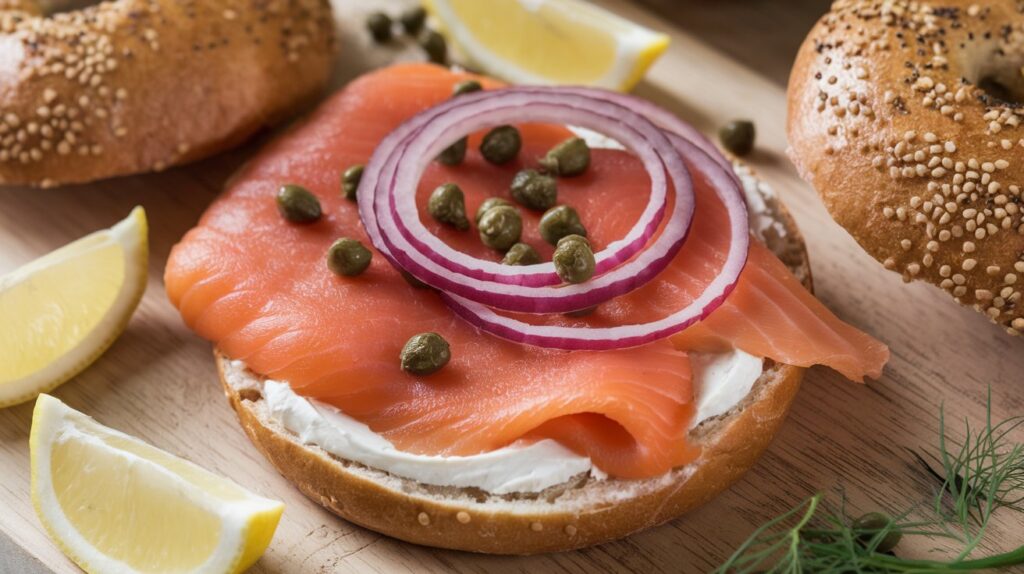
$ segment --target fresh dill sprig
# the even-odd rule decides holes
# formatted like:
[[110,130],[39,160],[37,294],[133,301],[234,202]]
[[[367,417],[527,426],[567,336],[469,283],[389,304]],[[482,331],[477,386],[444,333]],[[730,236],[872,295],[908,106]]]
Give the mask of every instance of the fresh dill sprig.
[[[861,574],[894,573],[944,573],[971,572],[1024,564],[1024,546],[994,556],[972,557],[974,552],[983,540],[994,512],[1001,509],[1024,513],[1024,444],[1013,442],[1013,433],[1024,428],[1024,416],[1018,416],[993,424],[990,389],[984,425],[980,429],[965,420],[963,438],[956,440],[947,435],[944,409],[940,410],[938,454],[933,457],[938,471],[918,453],[913,453],[942,484],[930,504],[919,505],[892,517],[874,513],[853,520],[846,514],[845,497],[837,509],[829,505],[822,494],[818,493],[757,529],[716,572],[720,574],[786,573]],[[961,549],[946,561],[924,560],[898,556],[893,551],[900,538],[921,537],[952,540]],[[911,520],[916,514],[927,514],[926,518]]]

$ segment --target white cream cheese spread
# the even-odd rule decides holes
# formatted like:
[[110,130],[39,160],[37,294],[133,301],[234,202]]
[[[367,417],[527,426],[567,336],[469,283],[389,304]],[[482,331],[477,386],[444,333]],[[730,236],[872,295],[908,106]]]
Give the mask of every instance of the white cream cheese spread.
[[[299,396],[286,383],[268,380],[263,385],[263,396],[271,417],[305,444],[318,446],[333,455],[425,484],[442,486],[475,487],[490,493],[537,492],[566,481],[579,474],[588,473],[597,479],[606,476],[586,458],[552,440],[543,440],[529,444],[514,444],[489,452],[467,456],[437,456],[416,454],[397,450],[392,443],[362,423],[346,415],[335,407]],[[762,372],[763,360],[738,350],[716,354],[691,354],[694,390],[697,409],[691,428],[706,419],[724,414],[745,398]],[[229,384],[243,377],[244,363],[234,361],[228,374]]]

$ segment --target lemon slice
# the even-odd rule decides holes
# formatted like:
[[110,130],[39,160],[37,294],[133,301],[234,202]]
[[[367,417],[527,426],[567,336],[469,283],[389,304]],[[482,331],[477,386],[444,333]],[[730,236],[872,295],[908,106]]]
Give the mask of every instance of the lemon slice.
[[234,483],[128,435],[106,427],[51,396],[42,393],[36,401],[30,439],[32,500],[43,525],[62,551],[88,573],[231,573],[244,571],[260,557],[271,540],[283,510],[283,504],[254,495]]
[[653,62],[667,47],[669,38],[582,0],[427,0],[427,7],[440,22],[449,39],[455,42],[474,64],[493,74],[515,83],[590,85],[626,91],[634,86]]
[[0,363],[0,408],[26,401],[61,384],[77,374],[102,354],[124,329],[145,290],[148,253],[147,222],[144,210],[137,206],[127,218],[108,229],[93,233],[44,256],[0,278],[0,346],[4,358]]

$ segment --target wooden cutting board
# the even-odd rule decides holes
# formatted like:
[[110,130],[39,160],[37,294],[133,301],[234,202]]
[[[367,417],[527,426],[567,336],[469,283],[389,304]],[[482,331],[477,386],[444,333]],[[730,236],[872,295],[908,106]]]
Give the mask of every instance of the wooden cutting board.
[[[673,0],[649,0],[661,17],[623,0],[601,0],[605,6],[672,35],[672,45],[636,92],[671,109],[707,132],[735,116],[755,119],[759,133],[758,149],[749,161],[784,198],[808,239],[818,296],[841,317],[889,343],[894,356],[881,380],[856,385],[821,367],[810,370],[781,434],[753,471],[716,500],[686,517],[617,542],[576,552],[526,558],[481,556],[419,547],[392,540],[335,518],[299,494],[248,443],[219,389],[208,344],[187,330],[163,293],[162,272],[170,248],[197,219],[231,174],[268,136],[223,156],[163,173],[56,190],[0,189],[0,272],[7,271],[89,232],[120,220],[136,203],[146,206],[151,226],[151,268],[147,294],[124,336],[96,364],[54,393],[76,409],[288,504],[274,541],[253,572],[641,572],[704,572],[719,564],[756,526],[815,492],[845,489],[851,513],[880,509],[898,510],[929,497],[937,486],[906,451],[935,445],[939,406],[944,403],[951,420],[982,420],[986,391],[991,385],[996,419],[1024,412],[1024,338],[1011,338],[972,311],[957,306],[938,290],[922,284],[908,285],[873,261],[829,218],[811,189],[798,178],[784,155],[785,61],[776,54],[797,44],[815,14],[774,19],[768,3],[726,3],[725,11],[738,17],[731,23],[707,7],[692,7],[695,20]],[[28,443],[31,403],[0,411],[0,573],[73,572],[77,569],[49,542],[29,502]],[[416,58],[416,51],[370,48],[360,27],[367,5],[397,7],[407,2],[336,0],[343,41],[337,84],[390,60]],[[1018,516],[1004,516],[990,531],[991,548],[1005,548],[1024,539],[1024,529]],[[749,55],[760,71],[751,70],[672,23],[707,25],[700,34],[730,52]],[[925,542],[907,550],[927,553],[934,544]],[[815,8],[822,2],[802,0],[793,4]],[[734,33],[746,25],[751,33]]]

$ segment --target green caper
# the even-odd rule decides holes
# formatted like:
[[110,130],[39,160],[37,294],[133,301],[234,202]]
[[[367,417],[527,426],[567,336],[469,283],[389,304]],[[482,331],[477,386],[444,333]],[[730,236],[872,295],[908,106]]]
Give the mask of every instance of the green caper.
[[343,173],[341,179],[342,195],[347,199],[353,201],[357,201],[357,193],[359,184],[364,171],[364,166],[359,164],[348,167]]
[[403,278],[408,284],[414,288],[419,289],[428,289],[431,287],[429,285],[421,281],[405,270],[403,269],[399,269],[400,273]]
[[426,30],[420,36],[418,40],[419,44],[426,54],[430,62],[441,65],[447,64],[447,44],[445,39],[439,32],[432,30]]
[[513,160],[519,152],[522,144],[520,134],[514,126],[504,125],[492,129],[485,135],[480,145],[480,151],[484,158],[492,164],[501,165]]
[[416,6],[405,11],[400,15],[399,20],[405,33],[413,37],[421,31],[425,23],[427,16],[426,10],[421,6]]
[[541,263],[540,257],[536,250],[528,244],[524,243],[515,243],[505,254],[502,263],[508,265],[531,265]]
[[547,210],[542,216],[539,222],[539,231],[542,238],[550,244],[555,245],[564,237],[573,234],[586,237],[588,233],[580,220],[578,213],[571,207],[564,205],[560,205]]
[[743,156],[750,153],[754,146],[756,133],[754,123],[748,120],[733,120],[722,127],[719,131],[719,138],[724,148],[736,156]]
[[317,197],[304,187],[293,184],[286,184],[281,187],[276,197],[277,206],[280,213],[287,220],[294,223],[308,223],[318,220],[322,214],[321,206]]
[[469,228],[469,222],[466,215],[464,195],[458,185],[451,183],[446,183],[437,187],[432,193],[428,200],[427,209],[431,216],[440,222],[448,224],[460,230],[465,230]]
[[331,271],[338,275],[350,277],[361,275],[369,266],[372,259],[372,253],[359,240],[344,237],[335,241],[328,250],[327,257],[327,264]]
[[391,18],[382,12],[373,12],[367,17],[366,26],[374,40],[379,43],[384,43],[389,41],[392,36],[392,22]]
[[555,205],[557,198],[557,184],[554,178],[531,169],[526,169],[518,172],[513,178],[510,188],[511,195],[518,202],[528,208],[539,211],[544,211]]
[[884,514],[879,512],[872,512],[863,515],[854,521],[852,526],[855,530],[859,531],[858,538],[861,542],[867,544],[881,531],[890,528],[886,534],[878,543],[875,547],[875,551],[882,553],[888,552],[894,549],[903,536],[893,523],[892,519]]
[[400,362],[402,370],[415,375],[429,375],[439,370],[447,364],[451,357],[449,343],[440,335],[433,332],[428,332],[413,336],[406,342],[400,354]]
[[487,210],[480,219],[478,226],[479,235],[482,242],[489,247],[504,252],[520,240],[522,229],[522,220],[517,210],[513,207],[505,205],[500,205]]
[[454,166],[462,163],[466,155],[468,139],[464,136],[443,150],[437,157],[437,161],[445,165]]
[[465,80],[454,85],[452,91],[452,97],[454,97],[479,91],[483,89],[482,85],[477,80]]
[[486,211],[497,206],[512,206],[512,204],[503,198],[497,197],[492,197],[483,201],[476,212],[475,217],[475,223],[479,224],[481,219]]
[[593,276],[596,264],[593,252],[587,239],[578,235],[567,235],[559,240],[552,259],[558,276],[567,283],[583,283]]
[[539,162],[545,170],[556,175],[567,177],[579,175],[589,167],[590,161],[590,148],[582,138],[574,137],[562,142],[550,150]]

